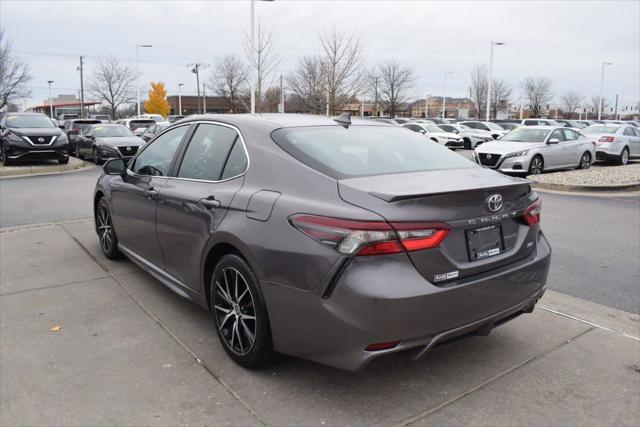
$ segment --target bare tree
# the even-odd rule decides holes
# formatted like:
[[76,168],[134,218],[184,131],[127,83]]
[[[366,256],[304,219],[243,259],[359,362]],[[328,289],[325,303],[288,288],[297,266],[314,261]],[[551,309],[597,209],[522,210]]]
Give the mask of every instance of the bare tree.
[[326,109],[326,84],[327,80],[320,56],[305,56],[299,60],[296,70],[292,74],[287,77],[287,83],[289,88],[293,93],[298,101],[312,113],[320,114]]
[[494,120],[497,116],[498,109],[502,106],[506,107],[508,103],[511,96],[512,90],[509,86],[504,79],[493,79],[492,83],[490,107],[491,109],[490,114],[493,116]]
[[482,109],[486,106],[486,102],[488,89],[488,72],[487,67],[483,64],[479,64],[474,67],[470,73],[471,81],[469,88],[469,96],[475,107],[477,118],[482,117]]
[[252,50],[250,37],[245,34],[245,39],[244,48],[247,60],[251,69],[248,78],[252,78],[255,83],[256,112],[261,112],[262,96],[262,88],[270,85],[270,78],[273,72],[284,58],[284,54],[280,52],[274,33],[273,28],[266,28],[259,19],[256,29],[254,49]]
[[280,103],[281,90],[279,85],[273,85],[266,89],[264,96],[263,111],[266,112],[278,112],[278,108]]
[[4,38],[4,30],[0,29],[0,110],[15,100],[29,96],[30,92],[26,85],[32,78],[29,64],[13,56],[10,42]]
[[541,77],[535,78],[531,77],[527,77],[522,84],[522,88],[523,94],[528,100],[532,110],[533,117],[539,117],[544,105],[549,103],[553,97],[552,86],[551,80],[545,77]]
[[415,73],[408,67],[402,65],[393,59],[386,62],[378,67],[378,73],[380,76],[380,83],[378,89],[380,96],[381,102],[384,108],[391,116],[395,116],[397,110],[400,104],[406,101],[407,91],[411,89],[416,79]]
[[[600,105],[600,99],[601,99],[599,95],[594,95],[591,97],[591,101],[590,103],[591,107],[596,115],[598,113]],[[605,113],[605,109],[609,107],[611,105],[609,101],[604,97],[602,99],[602,112],[603,116]]]
[[561,101],[563,108],[569,116],[570,119],[573,112],[574,113],[582,103],[584,101],[584,97],[574,91],[569,91],[561,96]]
[[118,108],[125,104],[132,102],[135,98],[133,88],[135,84],[136,75],[134,70],[129,66],[125,64],[120,64],[116,58],[112,57],[108,57],[99,61],[87,87],[88,91],[93,94],[96,98],[104,102],[109,108],[111,116],[115,120]]
[[208,86],[212,88],[215,94],[225,99],[228,109],[233,113],[249,110],[245,99],[249,93],[247,83],[247,66],[238,55],[224,55],[215,62],[214,68],[209,78]]

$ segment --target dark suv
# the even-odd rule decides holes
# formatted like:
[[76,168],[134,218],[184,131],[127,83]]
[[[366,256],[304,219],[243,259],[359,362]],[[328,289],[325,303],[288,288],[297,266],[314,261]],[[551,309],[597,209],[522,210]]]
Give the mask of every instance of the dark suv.
[[85,129],[91,125],[98,124],[102,124],[101,120],[93,119],[70,119],[65,121],[64,131],[69,139],[70,153],[76,155],[76,139],[79,134]]
[[38,160],[56,160],[63,165],[69,162],[69,146],[67,136],[45,114],[23,113],[7,113],[0,121],[0,156],[4,165],[10,165],[16,162]]

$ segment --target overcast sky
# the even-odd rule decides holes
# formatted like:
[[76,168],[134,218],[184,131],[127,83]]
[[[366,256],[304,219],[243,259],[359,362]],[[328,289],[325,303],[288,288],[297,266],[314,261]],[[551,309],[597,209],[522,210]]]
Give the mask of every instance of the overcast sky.
[[[640,101],[640,1],[390,1],[337,1],[277,0],[273,3],[257,2],[256,8],[262,21],[274,27],[280,47],[286,56],[275,74],[287,74],[293,70],[299,57],[318,52],[318,32],[334,27],[359,33],[364,43],[367,66],[371,67],[392,57],[412,67],[418,78],[413,92],[416,99],[427,94],[442,95],[445,71],[456,73],[448,78],[447,96],[467,96],[470,69],[478,63],[488,63],[490,39],[505,42],[494,51],[494,76],[505,78],[514,88],[514,100],[520,95],[519,84],[526,76],[547,76],[553,81],[556,98],[571,89],[589,97],[599,93],[601,62],[612,62],[605,74],[605,96],[612,102],[618,93],[624,106]],[[47,80],[54,80],[53,94],[76,93],[79,88],[78,55],[85,55],[87,77],[100,56],[115,56],[135,66],[135,47],[137,43],[153,44],[154,48],[142,50],[142,84],[151,81],[164,81],[170,94],[177,92],[177,83],[184,82],[183,93],[196,92],[195,77],[186,65],[191,62],[213,63],[224,53],[242,53],[242,38],[249,25],[249,0],[207,1],[58,1],[0,0],[0,22],[16,53],[31,64],[33,76],[31,105],[48,97]]]

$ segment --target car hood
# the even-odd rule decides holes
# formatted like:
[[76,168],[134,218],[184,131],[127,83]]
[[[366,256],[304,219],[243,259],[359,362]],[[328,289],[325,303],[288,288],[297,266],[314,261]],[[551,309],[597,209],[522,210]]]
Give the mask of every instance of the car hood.
[[8,130],[13,133],[20,136],[59,136],[63,134],[62,130],[56,126],[55,128],[9,128]]
[[441,137],[457,139],[461,138],[460,135],[450,132],[430,132],[424,135],[429,136]]
[[545,146],[545,142],[535,143],[524,142],[510,141],[504,141],[499,140],[495,141],[488,142],[476,148],[476,151],[480,153],[487,153],[506,154],[520,151],[530,149],[537,148]]
[[144,140],[138,137],[132,136],[128,137],[103,137],[97,138],[97,142],[107,145],[116,146],[116,147],[121,146],[141,146],[145,144]]

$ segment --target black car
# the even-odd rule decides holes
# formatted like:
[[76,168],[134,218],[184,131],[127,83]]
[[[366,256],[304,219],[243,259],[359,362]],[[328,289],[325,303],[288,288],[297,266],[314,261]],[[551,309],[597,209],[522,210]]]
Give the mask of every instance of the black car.
[[76,138],[82,131],[82,130],[91,125],[103,123],[99,120],[95,119],[70,119],[65,121],[64,130],[69,140],[70,148],[70,153],[76,154]]
[[154,124],[153,124],[147,128],[141,137],[146,142],[150,141],[156,135],[160,133],[169,126],[172,124],[169,122],[159,122]]
[[40,160],[56,160],[63,165],[69,162],[69,144],[66,135],[53,122],[50,118],[43,114],[27,113],[7,113],[0,121],[0,156],[4,165],[10,165],[18,162]]
[[89,157],[97,164],[102,164],[105,159],[119,157],[128,160],[136,154],[139,148],[146,144],[143,140],[135,135],[123,125],[113,124],[101,124],[87,126],[77,137],[76,142],[76,155],[82,159]]

